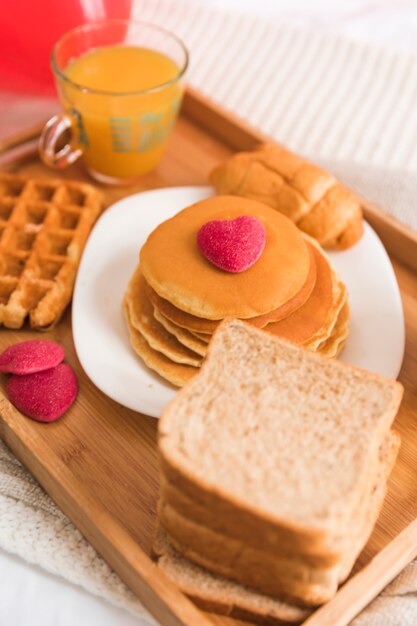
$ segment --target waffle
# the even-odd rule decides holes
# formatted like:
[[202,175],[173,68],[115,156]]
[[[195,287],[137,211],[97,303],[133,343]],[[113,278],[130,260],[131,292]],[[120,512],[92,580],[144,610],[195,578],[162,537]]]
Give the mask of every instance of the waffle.
[[92,227],[103,207],[102,194],[92,186],[76,181],[67,181],[55,179],[28,179],[21,176],[0,172],[0,323],[8,328],[21,328],[28,316],[31,327],[38,329],[48,329],[58,321],[71,298],[77,270],[83,249]]

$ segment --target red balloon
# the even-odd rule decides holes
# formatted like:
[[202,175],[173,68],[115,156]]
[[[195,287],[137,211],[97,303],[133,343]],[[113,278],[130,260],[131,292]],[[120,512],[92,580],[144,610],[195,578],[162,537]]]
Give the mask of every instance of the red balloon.
[[54,82],[50,64],[50,57],[53,46],[66,32],[83,23],[111,18],[130,18],[132,0],[14,0],[0,11],[0,89],[10,91],[32,92],[41,95],[50,95],[54,93]]

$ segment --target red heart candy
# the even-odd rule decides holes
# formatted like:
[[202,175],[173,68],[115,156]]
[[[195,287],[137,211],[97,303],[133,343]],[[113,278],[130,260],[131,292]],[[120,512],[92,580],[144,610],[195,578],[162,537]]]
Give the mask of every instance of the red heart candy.
[[61,363],[56,367],[36,373],[24,375],[11,375],[7,383],[7,391],[11,402],[24,414],[40,422],[51,422],[61,417],[73,402],[77,394],[78,387],[75,373],[69,365]]
[[42,371],[57,366],[64,358],[65,354],[63,348],[56,343],[48,340],[29,340],[23,342],[17,343],[10,346],[0,355],[0,372],[23,375]]
[[264,249],[266,241],[266,232],[263,223],[255,217],[243,215],[231,220],[215,220],[208,222],[201,227],[197,234],[197,243],[201,252],[211,263],[225,271],[236,273],[244,271],[252,266],[260,257]]

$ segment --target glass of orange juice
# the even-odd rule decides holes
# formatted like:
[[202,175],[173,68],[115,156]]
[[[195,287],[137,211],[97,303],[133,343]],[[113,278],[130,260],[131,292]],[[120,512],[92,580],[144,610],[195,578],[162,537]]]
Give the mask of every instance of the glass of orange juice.
[[184,77],[188,63],[188,53],[182,42],[173,34],[157,26],[139,22],[115,19],[81,26],[70,31],[59,40],[52,53],[52,67],[64,112],[50,119],[43,130],[40,141],[40,154],[45,163],[56,168],[65,168],[81,156],[89,173],[98,180],[110,184],[128,184],[155,168],[163,153],[180,106],[184,88]]

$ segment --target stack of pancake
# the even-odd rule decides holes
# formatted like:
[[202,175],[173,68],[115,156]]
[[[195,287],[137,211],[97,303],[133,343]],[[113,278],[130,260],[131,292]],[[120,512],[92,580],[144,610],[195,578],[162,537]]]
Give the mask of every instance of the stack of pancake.
[[[124,302],[124,310],[133,348],[146,365],[176,386],[182,386],[196,374],[206,354],[211,337],[221,321],[226,318],[242,319],[277,336],[327,356],[337,356],[347,339],[349,315],[346,288],[334,272],[326,255],[315,241],[300,232],[288,218],[259,202],[231,196],[218,196],[200,202],[184,210],[158,226],[149,236],[140,253],[140,262],[130,281]],[[205,223],[215,220],[232,220],[243,215],[255,217],[263,223],[266,233],[266,244],[261,256],[251,268],[239,273],[231,273],[218,268],[205,258],[197,244],[197,233]]]

